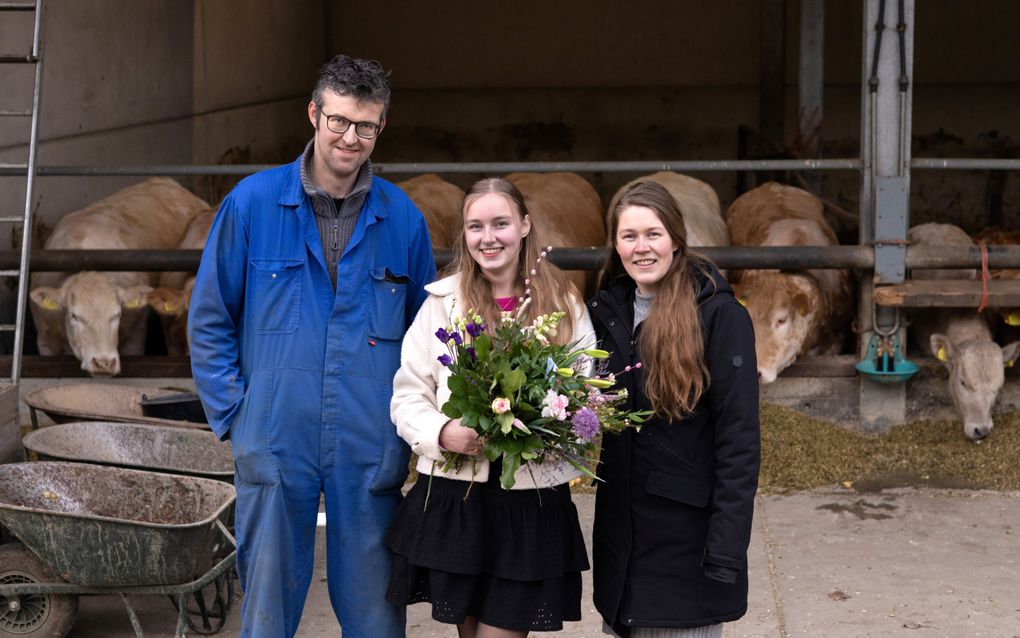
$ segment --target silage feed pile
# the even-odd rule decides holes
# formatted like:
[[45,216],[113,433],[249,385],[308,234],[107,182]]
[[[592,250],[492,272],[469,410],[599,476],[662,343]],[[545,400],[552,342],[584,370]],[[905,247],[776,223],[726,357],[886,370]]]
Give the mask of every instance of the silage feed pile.
[[898,426],[881,435],[862,434],[784,407],[761,404],[762,454],[760,489],[762,493],[781,493],[830,486],[866,490],[905,486],[920,486],[969,489],[1020,490],[1020,412],[995,418],[995,427],[989,437],[977,443],[965,438],[961,423],[952,421],[921,421]]

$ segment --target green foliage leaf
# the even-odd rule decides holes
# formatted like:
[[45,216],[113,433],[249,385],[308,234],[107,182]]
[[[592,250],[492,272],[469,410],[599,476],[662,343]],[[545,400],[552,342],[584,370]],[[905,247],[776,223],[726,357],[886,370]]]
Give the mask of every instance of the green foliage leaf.
[[467,385],[466,381],[463,377],[456,375],[451,375],[448,380],[447,384],[453,396],[462,395],[467,392]]
[[485,362],[488,358],[491,347],[491,339],[487,334],[482,333],[472,342],[475,349],[478,362],[480,363]]
[[507,434],[513,429],[514,414],[507,412],[502,414],[496,415],[495,419],[499,423],[502,434]]
[[492,431],[494,423],[493,419],[488,416],[484,414],[480,416],[479,424],[482,430],[487,433]]
[[463,413],[461,409],[457,406],[455,401],[452,400],[445,403],[442,409],[443,414],[451,418],[458,418],[462,417]]
[[512,489],[515,484],[515,479],[514,475],[519,468],[522,461],[520,453],[511,454],[505,452],[503,458],[503,467],[500,482],[503,489]]
[[516,367],[505,374],[501,383],[503,391],[506,395],[514,394],[525,384],[527,377],[520,367]]

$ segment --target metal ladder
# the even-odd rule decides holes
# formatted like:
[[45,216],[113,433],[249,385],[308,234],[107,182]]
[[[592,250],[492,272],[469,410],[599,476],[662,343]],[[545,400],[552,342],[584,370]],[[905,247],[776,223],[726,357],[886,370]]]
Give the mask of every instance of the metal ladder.
[[0,0],[0,13],[11,12],[34,12],[34,28],[31,51],[27,54],[13,54],[0,51],[0,64],[34,65],[34,86],[30,110],[0,109],[0,117],[31,117],[27,165],[16,165],[26,170],[25,195],[23,214],[19,216],[6,216],[6,211],[0,210],[0,223],[18,225],[22,227],[19,270],[0,270],[0,277],[18,279],[16,320],[14,324],[0,324],[0,333],[14,333],[14,337],[10,378],[11,384],[17,384],[21,376],[21,371],[24,331],[26,319],[33,208],[33,193],[36,169],[42,73],[41,38],[42,0],[26,1]]

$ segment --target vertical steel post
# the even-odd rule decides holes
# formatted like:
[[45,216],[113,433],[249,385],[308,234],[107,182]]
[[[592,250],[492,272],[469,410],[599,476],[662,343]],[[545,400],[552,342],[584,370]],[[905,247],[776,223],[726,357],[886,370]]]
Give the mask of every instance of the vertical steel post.
[[[872,329],[861,336],[859,351],[862,356],[873,333],[898,334],[901,343],[905,343],[902,322],[894,309],[874,306],[872,292],[875,284],[901,283],[906,277],[906,239],[909,222],[910,122],[912,92],[909,77],[912,72],[914,19],[914,0],[865,0],[862,67],[861,152],[864,168],[861,178],[860,207],[860,243],[875,245],[875,265],[873,279],[863,281],[858,313],[858,324]],[[906,421],[906,393],[904,384],[886,385],[860,380],[860,412],[862,429],[879,430]]]
[[[798,130],[797,137],[800,155],[805,158],[820,158],[823,112],[824,72],[824,0],[800,0],[800,29],[798,67]],[[807,172],[805,178],[816,194],[820,192],[820,175],[815,172]]]

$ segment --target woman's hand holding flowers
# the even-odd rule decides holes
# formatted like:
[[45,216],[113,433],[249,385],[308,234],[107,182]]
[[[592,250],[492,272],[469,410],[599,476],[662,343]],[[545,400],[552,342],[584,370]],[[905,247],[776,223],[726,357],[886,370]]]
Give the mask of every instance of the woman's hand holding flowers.
[[456,418],[447,422],[442,428],[439,435],[439,444],[445,450],[470,456],[479,456],[484,449],[484,444],[475,430],[461,425],[461,418]]

